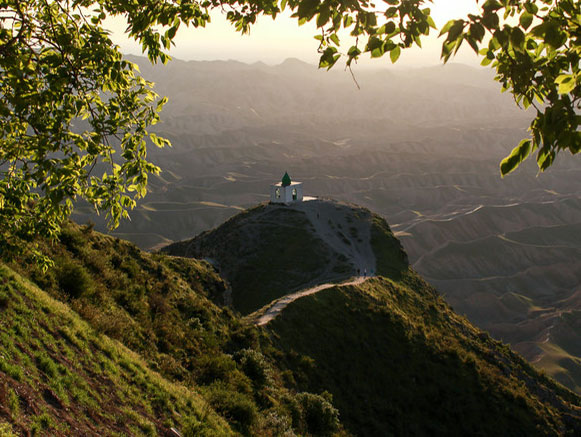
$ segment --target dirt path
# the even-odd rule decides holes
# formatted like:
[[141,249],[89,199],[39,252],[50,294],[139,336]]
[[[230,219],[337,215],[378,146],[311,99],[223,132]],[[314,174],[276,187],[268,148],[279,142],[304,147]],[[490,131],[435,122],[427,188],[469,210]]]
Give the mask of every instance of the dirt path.
[[257,319],[254,323],[259,326],[265,325],[275,318],[291,303],[302,297],[314,294],[320,291],[337,286],[359,285],[369,278],[371,276],[361,276],[349,282],[341,283],[327,283],[318,285],[314,287],[296,292],[282,297],[272,302],[266,312]]

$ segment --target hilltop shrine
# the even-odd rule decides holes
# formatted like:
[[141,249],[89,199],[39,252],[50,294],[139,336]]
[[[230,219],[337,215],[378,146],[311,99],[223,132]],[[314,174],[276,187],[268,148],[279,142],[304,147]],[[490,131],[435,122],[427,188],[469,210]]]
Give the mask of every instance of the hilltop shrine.
[[271,203],[286,203],[299,202],[303,200],[303,193],[302,182],[293,182],[286,171],[282,178],[281,182],[271,185],[271,194],[270,199]]

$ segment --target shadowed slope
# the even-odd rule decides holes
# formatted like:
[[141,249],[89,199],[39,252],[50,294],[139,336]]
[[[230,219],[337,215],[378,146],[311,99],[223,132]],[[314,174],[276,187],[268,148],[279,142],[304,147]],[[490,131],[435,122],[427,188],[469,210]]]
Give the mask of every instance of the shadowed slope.
[[373,217],[368,210],[351,205],[330,200],[314,200],[290,205],[260,205],[237,215],[216,229],[204,233],[190,240],[170,245],[161,250],[166,253],[180,256],[206,258],[215,264],[232,286],[232,300],[234,308],[245,314],[255,311],[279,297],[307,287],[343,279],[365,272],[371,273],[376,267],[375,259],[371,244]]
[[520,357],[472,326],[464,319],[453,313],[442,300],[415,274],[409,272],[400,283],[383,278],[371,279],[357,286],[328,289],[291,303],[280,316],[267,325],[278,347],[286,352],[284,361],[293,370],[299,389],[330,391],[347,428],[356,435],[508,435],[521,436],[544,435],[575,435],[581,431],[581,399],[536,371]]
[[[336,410],[328,400],[311,393],[295,393],[285,388],[284,377],[274,361],[265,357],[264,350],[272,350],[272,345],[257,328],[246,324],[229,309],[214,304],[212,300],[222,303],[225,283],[207,262],[143,252],[132,244],[94,232],[91,227],[69,224],[62,232],[59,244],[40,243],[41,248],[55,260],[54,267],[43,273],[37,264],[22,261],[11,265],[63,303],[56,303],[35,287],[29,288],[53,303],[29,306],[28,289],[10,286],[4,295],[6,279],[0,276],[0,435],[5,418],[20,430],[32,431],[36,414],[46,423],[54,423],[57,435],[137,435],[169,435],[168,427],[178,424],[183,436],[225,435],[234,434],[265,436],[271,432],[305,434],[313,432],[306,418],[312,403],[325,407],[328,414],[327,429],[342,433]],[[22,375],[31,387],[27,401],[39,406],[22,419],[14,412],[5,413],[2,384],[5,374],[14,380],[14,391],[20,393]],[[129,361],[113,356],[105,346],[117,341],[129,348]],[[76,330],[69,331],[71,317],[84,326],[81,341],[89,344],[78,346]],[[51,403],[66,405],[61,409],[42,409],[45,385],[53,391],[47,395]],[[70,420],[72,429],[57,427],[69,410],[78,416]],[[150,368],[160,373],[151,383]],[[93,420],[98,431],[87,427]],[[80,433],[73,431],[78,421]],[[63,310],[52,311],[53,305]]]

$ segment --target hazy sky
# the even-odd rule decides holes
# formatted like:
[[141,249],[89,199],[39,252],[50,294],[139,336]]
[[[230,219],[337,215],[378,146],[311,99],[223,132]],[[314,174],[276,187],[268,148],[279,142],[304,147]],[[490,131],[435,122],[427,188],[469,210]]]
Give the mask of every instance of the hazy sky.
[[[169,52],[174,57],[185,60],[224,60],[233,59],[245,62],[263,61],[268,64],[277,64],[290,57],[298,58],[306,62],[317,63],[319,55],[317,53],[318,42],[312,37],[317,33],[315,24],[311,23],[301,26],[286,12],[274,21],[267,17],[260,17],[257,23],[252,29],[250,35],[243,36],[236,32],[220,13],[212,14],[212,21],[205,29],[181,28],[175,40],[176,46]],[[414,49],[405,51],[396,65],[406,67],[440,64],[439,57],[442,41],[437,39],[437,32],[433,32],[423,43],[423,49]],[[435,0],[431,8],[436,25],[440,27],[450,19],[464,17],[468,13],[477,10],[476,0]],[[123,53],[141,54],[141,48],[132,40],[126,38],[123,32],[126,26],[123,21],[116,19],[108,22],[114,41],[121,46]],[[468,48],[459,52],[454,62],[474,64],[478,62],[472,50]],[[389,58],[378,60],[361,59],[360,67],[382,67],[390,64]],[[344,43],[346,48],[350,46]]]

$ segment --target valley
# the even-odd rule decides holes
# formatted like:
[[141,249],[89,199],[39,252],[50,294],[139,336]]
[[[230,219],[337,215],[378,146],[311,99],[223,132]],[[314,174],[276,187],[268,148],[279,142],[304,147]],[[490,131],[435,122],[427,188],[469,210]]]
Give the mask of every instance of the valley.
[[[131,240],[143,248],[155,249],[215,227],[244,208],[268,200],[268,186],[279,179],[286,169],[295,180],[303,181],[307,195],[327,197],[358,204],[384,215],[402,242],[415,268],[434,284],[456,310],[513,347],[569,387],[581,392],[581,361],[575,347],[580,338],[579,265],[581,210],[579,160],[565,155],[547,173],[539,174],[533,162],[527,162],[515,173],[501,180],[497,164],[526,133],[527,113],[518,109],[508,95],[501,94],[487,72],[457,65],[406,71],[355,71],[362,90],[358,90],[348,72],[325,72],[293,59],[275,67],[228,62],[173,62],[163,70],[135,57],[145,76],[154,80],[159,93],[170,97],[158,130],[172,140],[173,148],[149,151],[164,172],[151,182],[151,193],[113,235]],[[103,219],[82,208],[75,217],[79,222],[96,221],[98,229],[105,230]]]

